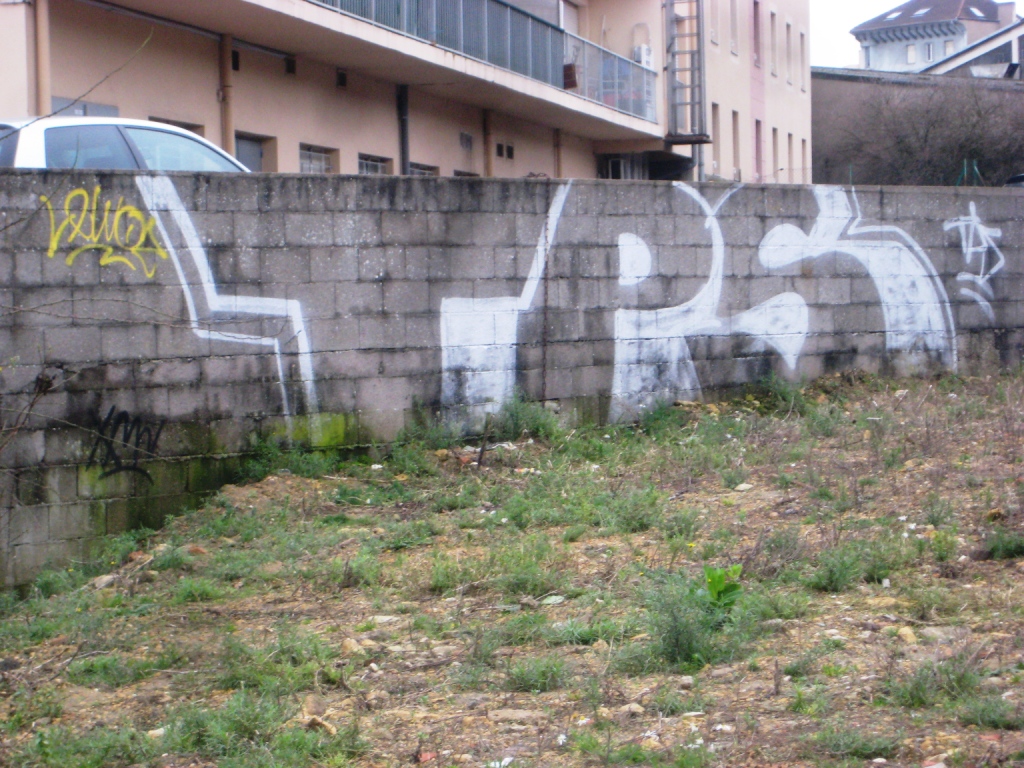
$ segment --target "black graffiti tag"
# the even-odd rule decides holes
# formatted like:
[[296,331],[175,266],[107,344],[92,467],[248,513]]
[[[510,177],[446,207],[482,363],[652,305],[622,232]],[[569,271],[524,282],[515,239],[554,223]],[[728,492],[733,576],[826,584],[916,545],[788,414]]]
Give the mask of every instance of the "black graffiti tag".
[[88,462],[87,467],[99,466],[104,470],[100,477],[105,478],[124,472],[137,473],[152,482],[150,474],[138,464],[141,460],[155,456],[157,446],[165,421],[161,421],[158,425],[148,425],[138,417],[133,417],[126,411],[117,412],[117,406],[112,406],[105,419],[100,423]]

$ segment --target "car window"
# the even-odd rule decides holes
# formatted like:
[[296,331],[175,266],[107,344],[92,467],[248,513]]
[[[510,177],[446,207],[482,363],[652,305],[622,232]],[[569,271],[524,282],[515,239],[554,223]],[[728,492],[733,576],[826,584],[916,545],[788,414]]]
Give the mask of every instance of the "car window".
[[149,170],[163,171],[220,172],[240,172],[239,167],[212,149],[189,137],[161,130],[133,127],[125,127],[126,131],[138,148]]
[[10,126],[0,124],[0,168],[7,168],[14,167],[15,156],[16,152],[19,133]]
[[85,125],[53,128],[45,130],[44,139],[47,167],[54,169],[134,169],[138,167],[127,143],[116,127],[111,125]]

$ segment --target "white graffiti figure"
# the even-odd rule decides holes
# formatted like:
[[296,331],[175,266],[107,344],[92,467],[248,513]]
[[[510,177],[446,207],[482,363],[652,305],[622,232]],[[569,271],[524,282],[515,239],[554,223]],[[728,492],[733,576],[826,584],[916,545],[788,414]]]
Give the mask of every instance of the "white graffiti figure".
[[[971,202],[969,216],[949,220],[944,223],[944,231],[959,230],[963,255],[966,266],[974,266],[975,257],[978,257],[978,272],[962,272],[956,277],[959,282],[968,283],[971,287],[963,286],[959,289],[961,294],[977,302],[991,323],[995,323],[995,315],[990,302],[994,297],[994,292],[990,282],[992,277],[1004,268],[1006,260],[996,242],[1002,235],[1002,230],[984,225],[977,213],[976,204]],[[989,258],[990,251],[995,256],[994,263],[990,263]]]
[[949,300],[939,275],[925,252],[907,232],[895,226],[862,226],[859,204],[855,192],[851,193],[856,211],[855,215],[846,192],[841,187],[816,186],[814,192],[820,213],[809,234],[792,224],[780,224],[766,235],[759,246],[759,259],[766,268],[778,268],[801,261],[833,254],[847,255],[860,263],[875,284],[884,317],[887,351],[900,353],[893,361],[901,373],[908,373],[934,361],[951,370],[957,369],[956,335]]
[[[691,300],[678,306],[652,310],[623,308],[615,313],[615,362],[609,419],[613,421],[635,418],[639,411],[658,403],[701,398],[701,385],[689,351],[688,338],[695,336],[742,334],[754,336],[775,349],[791,368],[795,367],[807,334],[809,314],[805,300],[796,293],[783,293],[731,319],[718,316],[724,277],[725,241],[717,216],[720,209],[741,186],[734,186],[712,206],[698,191],[678,181],[674,186],[697,203],[705,214],[705,227],[711,235],[712,256],[709,280]],[[650,275],[653,260],[646,244],[636,235],[627,233],[619,236],[620,285],[636,285]]]
[[[287,428],[291,436],[293,412],[286,387],[282,350],[282,344],[294,340],[298,351],[298,361],[307,413],[318,414],[319,406],[315,386],[310,340],[306,331],[301,304],[297,300],[220,294],[204,247],[192,221],[170,179],[166,177],[138,176],[136,182],[146,206],[152,214],[183,289],[192,331],[198,337],[206,340],[239,343],[267,348],[274,353]],[[291,335],[284,338],[214,330],[208,327],[213,321],[281,318],[291,323]],[[314,417],[310,425],[310,436],[315,444],[319,441],[318,420]],[[172,225],[179,236],[172,236]]]
[[514,396],[517,366],[519,316],[531,308],[543,275],[572,182],[557,188],[540,234],[530,271],[520,296],[480,298],[444,298],[441,304],[442,406],[466,406],[471,417],[471,426],[478,427],[487,413],[497,412],[503,404]]

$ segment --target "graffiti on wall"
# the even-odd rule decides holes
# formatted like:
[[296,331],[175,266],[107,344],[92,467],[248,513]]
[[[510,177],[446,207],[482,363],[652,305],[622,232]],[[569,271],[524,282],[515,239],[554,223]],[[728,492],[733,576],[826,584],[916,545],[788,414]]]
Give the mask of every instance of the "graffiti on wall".
[[154,424],[148,423],[139,417],[132,417],[130,413],[112,406],[103,420],[97,419],[96,436],[87,463],[88,469],[96,465],[102,470],[101,479],[124,473],[138,474],[152,483],[151,475],[139,464],[145,460],[155,458],[158,444],[165,422]]
[[479,298],[446,298],[442,300],[440,333],[442,353],[442,406],[466,406],[476,419],[495,411],[514,395],[517,369],[518,325],[521,314],[530,311],[544,273],[571,186],[571,182],[557,188],[539,237],[531,268],[520,296]]
[[134,271],[140,270],[149,278],[154,278],[159,260],[166,260],[168,255],[155,234],[156,220],[136,207],[125,203],[124,198],[101,200],[101,187],[97,184],[91,193],[84,188],[77,188],[68,192],[59,208],[62,215],[60,222],[52,200],[47,195],[41,195],[40,200],[47,210],[50,227],[48,257],[52,259],[60,249],[71,249],[65,260],[67,266],[73,266],[78,256],[86,252],[98,253],[100,266],[121,264]]
[[977,302],[990,322],[995,323],[995,315],[990,302],[994,297],[991,279],[1005,267],[1006,260],[996,242],[1003,236],[1000,229],[986,226],[979,217],[975,203],[971,201],[968,216],[952,219],[944,223],[944,231],[958,230],[965,265],[977,271],[965,271],[958,274],[956,281],[967,284],[960,287],[960,294]]
[[[205,340],[257,346],[271,351],[275,359],[283,411],[290,434],[295,410],[287,392],[282,345],[294,340],[296,347],[306,412],[312,414],[320,412],[315,383],[311,343],[306,329],[302,306],[297,300],[220,293],[206,251],[191,219],[170,179],[159,176],[137,176],[136,184],[148,209],[155,217],[157,227],[184,292],[191,330],[198,337]],[[209,329],[211,322],[247,319],[280,319],[290,326],[290,335],[259,335]],[[317,420],[312,419],[311,430],[314,443],[319,440]]]

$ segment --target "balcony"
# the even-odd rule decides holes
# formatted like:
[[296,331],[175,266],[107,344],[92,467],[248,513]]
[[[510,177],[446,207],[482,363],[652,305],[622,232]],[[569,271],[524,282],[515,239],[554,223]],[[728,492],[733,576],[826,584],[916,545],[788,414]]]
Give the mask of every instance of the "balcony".
[[656,122],[656,73],[635,63],[498,0],[306,0],[311,3],[376,24],[382,27],[573,93],[584,99],[650,122]]

